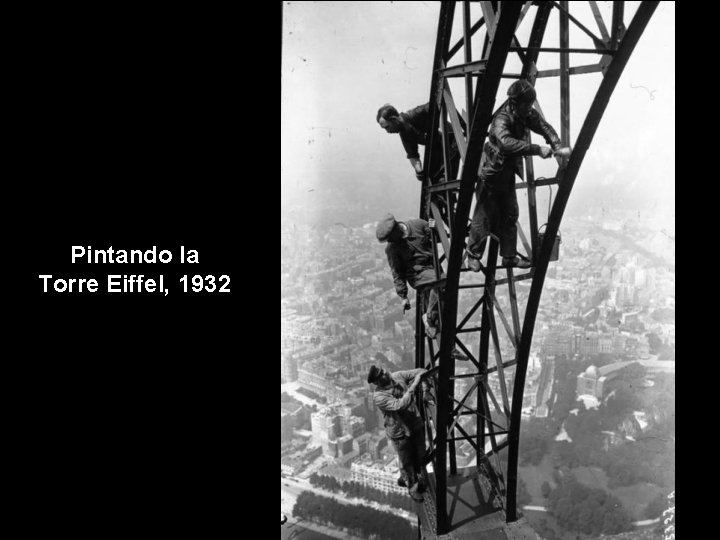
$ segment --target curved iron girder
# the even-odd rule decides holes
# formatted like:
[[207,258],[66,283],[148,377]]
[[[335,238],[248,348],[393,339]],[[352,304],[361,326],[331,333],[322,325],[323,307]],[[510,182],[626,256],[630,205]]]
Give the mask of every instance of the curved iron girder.
[[637,43],[659,2],[655,1],[644,1],[640,5],[609,66],[601,83],[581,129],[574,149],[566,169],[559,174],[559,189],[549,217],[544,239],[540,248],[527,304],[522,334],[518,350],[513,393],[509,439],[506,518],[509,523],[518,519],[516,502],[517,488],[517,471],[519,448],[519,432],[526,371],[536,317],[551,251],[569,196],[583,160],[606,108],[611,95]]
[[524,2],[514,1],[503,4],[484,75],[475,98],[479,104],[473,112],[468,140],[468,151],[463,168],[456,210],[452,225],[452,236],[447,271],[447,280],[443,297],[442,315],[443,327],[441,334],[438,389],[436,461],[436,494],[438,534],[444,534],[450,530],[446,506],[447,484],[446,472],[447,420],[450,412],[447,398],[453,361],[450,355],[455,339],[459,280],[462,255],[465,245],[468,218],[482,150],[489,126],[502,73],[519,17]]

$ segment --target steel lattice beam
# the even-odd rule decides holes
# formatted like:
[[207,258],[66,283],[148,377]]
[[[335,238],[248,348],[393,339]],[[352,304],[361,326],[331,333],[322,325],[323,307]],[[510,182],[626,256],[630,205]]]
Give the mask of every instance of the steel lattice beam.
[[[424,332],[420,302],[416,302],[416,367],[432,367],[436,404],[424,410],[431,446],[427,458],[434,464],[433,504],[425,503],[426,524],[438,535],[449,532],[452,526],[447,506],[448,476],[456,472],[456,443],[469,443],[476,452],[477,463],[491,491],[503,506],[507,523],[518,520],[516,501],[520,421],[526,372],[536,315],[553,245],[574,180],[614,87],[658,2],[643,2],[626,31],[622,2],[613,2],[610,33],[595,2],[588,2],[602,39],[570,13],[569,2],[479,2],[482,16],[472,25],[469,1],[458,9],[463,36],[450,47],[456,2],[442,2],[440,13],[430,93],[431,129],[425,152],[425,173],[419,210],[422,218],[433,217],[437,224],[436,239],[442,246],[442,256],[435,245],[436,288],[440,291],[441,334],[439,350]],[[569,75],[603,71],[604,78],[576,141],[571,160],[551,178],[535,181],[532,157],[525,158],[526,180],[516,184],[516,189],[527,189],[531,241],[519,230],[524,247],[534,262],[531,272],[519,275],[506,268],[507,278],[496,279],[498,242],[489,240],[487,263],[483,269],[484,283],[460,283],[461,267],[469,216],[482,150],[495,105],[500,78],[525,78],[534,84],[537,77],[560,76],[561,141],[566,145],[572,143],[569,129],[570,97]],[[554,184],[559,186],[541,246],[538,240],[538,222],[535,187]],[[552,11],[557,9],[560,19],[560,47],[543,47],[548,20]],[[521,20],[528,15],[532,3],[537,6],[527,46],[523,47],[514,34]],[[569,37],[570,22],[591,38],[596,49],[571,48]],[[469,356],[472,372],[457,375],[451,352],[455,345]],[[580,50],[601,56],[597,64],[570,67],[569,53]],[[532,280],[521,326],[515,281]],[[450,130],[455,138],[463,164],[459,180],[451,174]],[[536,62],[539,54],[560,54],[560,69],[537,71]],[[479,291],[468,314],[457,313],[459,290]],[[520,75],[502,73],[510,50],[517,52],[523,65]],[[495,312],[513,347],[514,358],[503,358]],[[454,97],[447,80],[452,77],[463,77],[464,97]],[[481,59],[472,60],[471,38],[478,33],[483,42]],[[502,309],[496,294],[505,285],[510,305],[508,312]],[[469,389],[455,399],[455,382],[474,379]],[[493,462],[503,450],[509,451],[506,472]],[[478,334],[477,354],[459,339]],[[456,102],[468,108],[464,131]],[[463,63],[449,66],[448,61],[463,48]],[[466,422],[461,424],[463,417],[475,415],[475,434]],[[481,326],[472,325],[469,319],[480,310]],[[507,368],[513,368],[512,388],[508,382]],[[489,366],[490,348],[494,350],[495,365]],[[490,375],[498,378],[493,390]],[[441,155],[442,164],[431,163]],[[477,78],[474,90],[471,79]]]
[[449,405],[447,397],[450,393],[450,378],[453,370],[450,354],[454,345],[459,278],[465,232],[482,149],[491,117],[502,70],[505,63],[523,2],[510,2],[504,5],[495,26],[486,68],[477,93],[477,104],[472,115],[468,140],[468,149],[461,179],[457,205],[452,226],[453,235],[448,263],[448,279],[443,296],[442,316],[443,326],[440,347],[440,362],[438,391],[436,457],[435,468],[438,535],[449,531],[446,502],[446,454]]

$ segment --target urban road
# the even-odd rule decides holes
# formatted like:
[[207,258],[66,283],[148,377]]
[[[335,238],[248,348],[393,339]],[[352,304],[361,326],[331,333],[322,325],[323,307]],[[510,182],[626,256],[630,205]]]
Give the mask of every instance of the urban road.
[[343,531],[336,530],[324,525],[300,519],[291,518],[282,526],[281,535],[281,540],[290,540],[294,538],[301,540],[306,536],[309,538],[317,538],[317,535],[311,534],[305,534],[307,530],[324,535],[323,538],[342,540],[365,540]]
[[[642,527],[655,524],[659,522],[661,518],[655,518],[657,519],[652,519],[633,522],[632,524],[636,527]],[[528,511],[549,512],[548,508],[541,506],[535,506],[527,505],[522,507],[524,510]]]

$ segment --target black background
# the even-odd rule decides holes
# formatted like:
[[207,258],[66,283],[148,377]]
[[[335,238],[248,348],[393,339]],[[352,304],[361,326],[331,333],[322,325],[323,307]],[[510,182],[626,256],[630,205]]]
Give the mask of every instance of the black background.
[[[269,524],[277,525],[276,484],[268,485],[269,471],[276,471],[276,418],[270,423],[267,388],[277,383],[277,357],[268,354],[276,346],[276,237],[280,223],[276,212],[280,182],[275,167],[279,157],[279,2],[244,4],[229,11],[174,6],[159,10],[116,6],[106,9],[33,6],[20,13],[3,12],[3,336],[5,344],[2,385],[5,506],[6,523],[14,520],[28,535],[41,531],[99,538],[118,531],[133,534],[184,534],[197,537],[216,537],[221,529],[244,538],[269,538]],[[103,288],[107,273],[164,274],[230,274],[232,294],[182,294],[177,284],[167,298],[157,294],[43,294],[38,274],[97,278]],[[176,259],[171,265],[70,265],[71,245],[116,249],[170,249]],[[685,149],[682,171],[687,189],[678,189],[678,198],[694,196],[691,213],[677,223],[713,233],[713,224],[696,223],[714,214],[713,200],[688,187],[708,172],[693,171],[695,164],[703,166],[703,147]],[[679,119],[687,134],[706,113],[691,106],[714,96],[701,76]],[[698,374],[712,365],[713,347],[702,336],[714,335],[710,328],[686,339],[704,348],[695,355]],[[712,264],[711,251],[681,247],[698,236],[679,233],[680,248],[697,256],[688,262]],[[713,298],[700,298],[694,324],[712,321]],[[200,265],[177,264],[180,244],[200,252]],[[697,400],[714,393],[696,389],[685,398],[696,410],[710,410]],[[697,296],[688,286],[683,298],[691,305]],[[713,504],[713,498],[697,497],[694,503]],[[680,144],[698,140],[694,137],[679,137]],[[712,276],[700,286],[711,291]],[[705,267],[698,267],[698,281],[704,278]],[[695,425],[698,437],[710,432]]]
[[[246,532],[251,525],[242,518],[251,499],[254,522],[277,521],[276,493],[258,498],[276,461],[276,418],[270,425],[266,390],[277,383],[277,358],[267,352],[276,346],[276,258],[278,177],[279,133],[280,4],[232,10],[168,7],[161,11],[137,10],[37,12],[17,16],[10,50],[11,121],[6,152],[15,165],[7,175],[5,268],[12,270],[9,334],[17,345],[7,357],[7,409],[13,452],[9,462],[17,479],[12,490],[28,531],[44,528],[97,537],[108,532],[216,534],[213,529]],[[171,264],[71,264],[72,245],[120,249],[168,249],[174,254]],[[107,274],[141,274],[154,278],[162,272],[171,293],[104,293]],[[98,279],[98,293],[43,293],[39,275]],[[230,275],[230,293],[182,293],[180,275]],[[199,251],[199,264],[180,264],[180,245]]]

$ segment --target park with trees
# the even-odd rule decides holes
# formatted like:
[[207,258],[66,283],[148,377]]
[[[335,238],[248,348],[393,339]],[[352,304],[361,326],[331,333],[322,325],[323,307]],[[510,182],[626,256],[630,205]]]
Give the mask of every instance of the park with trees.
[[548,501],[550,510],[561,526],[565,529],[595,536],[601,534],[618,534],[632,529],[632,522],[631,518],[617,498],[603,490],[591,488],[580,483],[571,476],[560,482],[558,486],[549,493]]
[[[532,483],[533,503],[547,507],[551,515],[534,519],[533,525],[541,528],[540,521],[545,521],[543,537],[554,538],[559,531],[552,528],[557,525],[569,531],[588,534],[627,530],[628,523],[645,519],[656,519],[664,509],[667,493],[674,489],[675,479],[675,377],[673,373],[649,373],[641,363],[632,363],[622,368],[610,382],[598,406],[587,408],[577,397],[577,376],[591,365],[603,365],[599,358],[573,358],[560,356],[556,358],[552,405],[548,418],[531,417],[523,421],[520,445],[520,464],[528,481]],[[554,440],[562,432],[568,435],[560,440]]]
[[344,493],[346,496],[360,498],[384,504],[411,512],[415,512],[415,507],[411,498],[406,493],[387,492],[353,481],[340,482],[335,477],[327,475],[320,475],[314,472],[309,479],[311,485],[325,489],[334,493]]
[[417,538],[417,528],[401,517],[390,513],[381,511],[362,505],[343,504],[334,499],[305,491],[299,495],[293,509],[293,515],[297,518],[303,519],[323,524],[330,524],[345,530],[351,534],[364,538],[382,540],[394,540],[402,538]]

